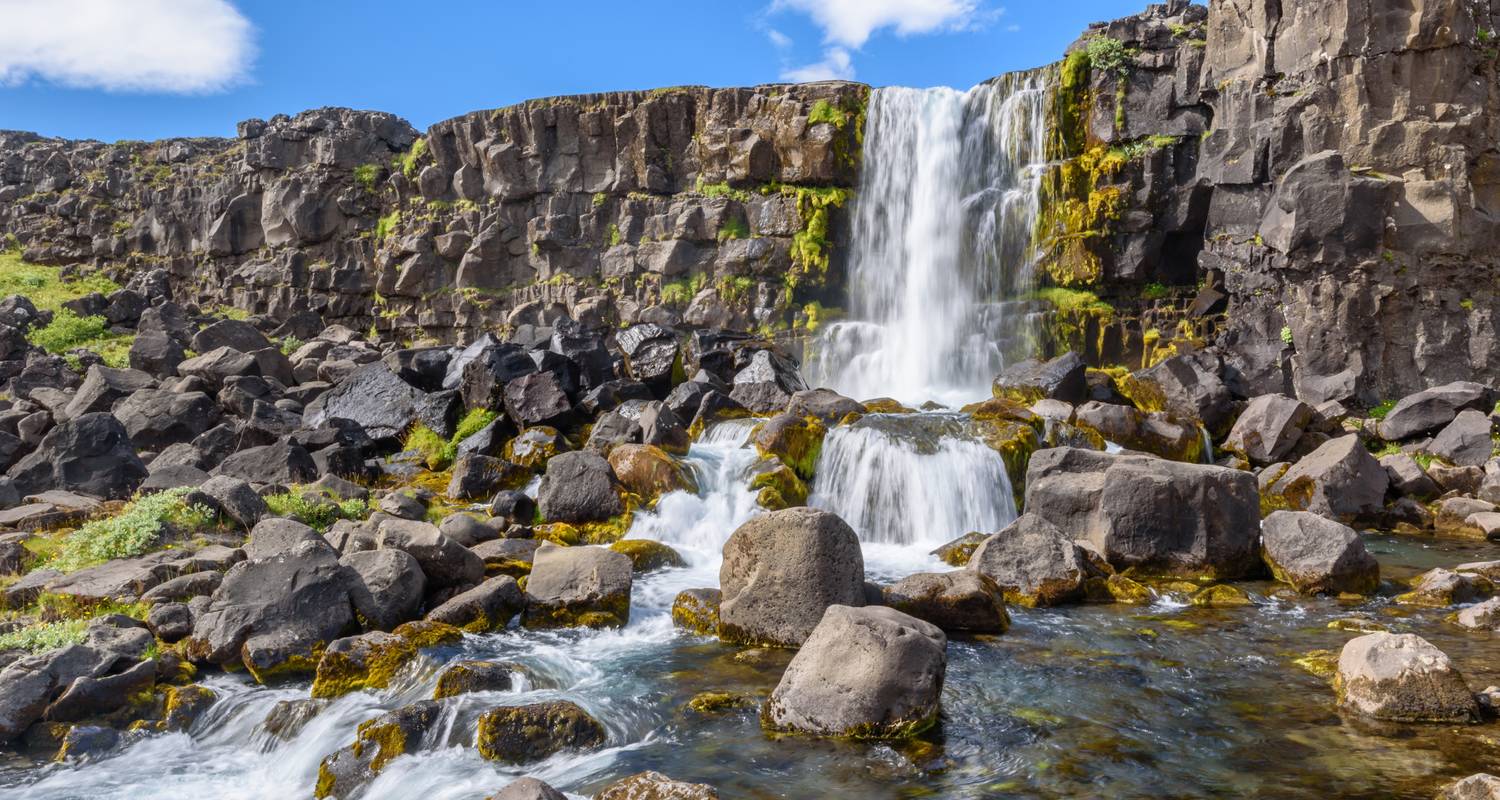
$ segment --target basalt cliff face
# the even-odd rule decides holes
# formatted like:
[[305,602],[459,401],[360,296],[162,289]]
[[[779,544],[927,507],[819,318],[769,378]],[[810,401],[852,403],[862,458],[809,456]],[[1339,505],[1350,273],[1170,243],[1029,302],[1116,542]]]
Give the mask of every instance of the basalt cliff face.
[[[735,89],[682,88],[542,100],[442,121],[422,135],[392,115],[331,108],[240,124],[237,139],[103,144],[0,133],[0,235],[14,236],[29,260],[102,269],[126,280],[167,280],[178,299],[284,318],[298,311],[404,339],[468,340],[484,329],[544,326],[562,314],[606,328],[646,320],[686,326],[796,330],[843,301],[850,205],[859,179],[868,88],[851,82]],[[1105,301],[1056,311],[1045,347],[1081,349],[1091,361],[1138,368],[1186,351],[1201,352],[1243,396],[1275,391],[1365,404],[1457,378],[1500,379],[1496,286],[1500,169],[1495,4],[1469,0],[1214,0],[1206,7],[1173,1],[1089,30],[1048,73],[1050,166],[1035,227],[1041,283],[1090,292]]]

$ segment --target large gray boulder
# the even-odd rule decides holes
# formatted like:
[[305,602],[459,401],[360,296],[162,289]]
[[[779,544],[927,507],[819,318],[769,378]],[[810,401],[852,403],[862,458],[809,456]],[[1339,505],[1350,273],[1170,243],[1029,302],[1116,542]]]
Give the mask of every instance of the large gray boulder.
[[86,413],[57,425],[42,440],[36,450],[13,465],[7,472],[19,495],[37,494],[52,489],[62,489],[105,499],[127,499],[148,476],[148,470],[137,454],[123,425],[111,413]]
[[1351,434],[1325,443],[1290,467],[1275,484],[1275,488],[1306,494],[1308,501],[1306,510],[1343,521],[1349,521],[1380,512],[1389,481],[1387,471],[1366,449],[1357,435]]
[[911,737],[937,722],[946,667],[946,638],[939,628],[896,610],[877,606],[858,608],[835,604],[829,607],[788,667],[762,710],[762,723],[769,729],[829,736],[872,739]]
[[1230,578],[1242,576],[1258,567],[1259,491],[1253,474],[1220,467],[1175,462],[1139,455],[1116,455],[1073,448],[1055,448],[1034,453],[1028,469],[1024,508],[1092,548],[1117,568],[1135,567],[1149,572]]
[[1000,532],[985,539],[974,551],[967,564],[967,569],[985,577],[997,586],[1005,600],[1027,607],[1052,606],[1082,599],[1086,581],[1094,573],[1084,550],[1048,520],[1034,513],[1026,513]]
[[354,571],[340,564],[336,551],[312,529],[290,520],[272,518],[257,524],[245,549],[247,558],[230,569],[204,611],[196,619],[185,650],[193,660],[219,665],[242,664],[260,681],[279,675],[314,671],[320,648],[357,628],[353,598],[360,579]]
[[1359,533],[1342,524],[1313,513],[1281,510],[1273,513],[1262,522],[1262,555],[1274,577],[1306,594],[1372,593],[1379,584],[1379,563],[1367,550]]
[[1458,723],[1479,721],[1480,710],[1463,677],[1444,653],[1416,634],[1373,633],[1358,637],[1346,643],[1340,654],[1335,685],[1342,706],[1362,715],[1386,721]]
[[751,355],[747,364],[734,377],[729,397],[758,415],[777,412],[786,408],[794,394],[808,388],[799,373],[796,365],[776,352],[769,350],[759,350]]
[[1266,465],[1282,460],[1298,442],[1304,430],[1314,420],[1314,409],[1302,401],[1280,395],[1262,395],[1251,400],[1236,421],[1223,445],[1224,449],[1240,454],[1253,464]]
[[794,647],[803,644],[831,605],[864,606],[864,563],[857,534],[835,514],[803,507],[761,514],[743,524],[731,534],[723,549],[724,557],[720,572],[721,592],[719,634],[722,640],[739,643]]
[[534,552],[525,592],[526,606],[522,620],[524,625],[535,628],[584,626],[593,628],[622,627],[628,622],[633,581],[633,565],[628,555],[598,546],[561,547],[547,543]]
[[994,380],[992,389],[995,396],[1011,399],[1026,405],[1045,399],[1053,399],[1076,405],[1088,399],[1088,384],[1086,378],[1086,364],[1078,354],[1070,352],[1046,362],[1030,359],[1007,366]]
[[468,586],[479,583],[484,575],[483,559],[459,543],[442,534],[438,527],[423,521],[388,517],[381,520],[377,529],[376,540],[378,548],[399,550],[409,554],[418,562],[427,580],[428,588],[435,589]]
[[419,616],[427,585],[427,579],[416,558],[401,550],[386,549],[354,552],[343,555],[339,562],[354,571],[359,579],[352,596],[355,609],[366,630],[390,631],[400,624],[415,619]]
[[624,506],[617,489],[618,483],[608,461],[596,452],[586,450],[559,454],[550,459],[538,491],[538,504],[542,517],[549,522],[579,523],[605,520],[623,513]]
[[428,613],[425,618],[430,621],[443,623],[474,633],[482,633],[505,628],[510,621],[526,606],[526,600],[513,577],[506,575],[500,575],[488,579],[479,585],[448,600]]
[[995,582],[981,573],[971,570],[957,570],[943,573],[919,573],[906,577],[883,590],[884,605],[931,623],[948,632],[981,633],[1003,633],[1010,625],[1002,591]]
[[421,391],[402,380],[382,362],[373,362],[360,367],[337,385],[308,404],[304,413],[304,427],[315,430],[334,419],[346,419],[358,423],[372,439],[394,439],[406,431],[416,420],[424,395]]
[[115,405],[113,412],[124,426],[136,448],[158,451],[172,444],[189,442],[220,422],[219,409],[208,395],[201,392],[177,392],[161,389],[142,389],[125,398]]
[[1435,431],[1451,423],[1461,410],[1470,409],[1488,411],[1494,406],[1493,393],[1482,384],[1465,381],[1458,381],[1418,392],[1405,397],[1389,410],[1377,427],[1379,435],[1387,441],[1396,441]]
[[1495,443],[1492,437],[1492,426],[1488,414],[1477,410],[1467,409],[1457,414],[1453,421],[1443,428],[1426,448],[1431,453],[1459,466],[1484,466],[1494,454]]

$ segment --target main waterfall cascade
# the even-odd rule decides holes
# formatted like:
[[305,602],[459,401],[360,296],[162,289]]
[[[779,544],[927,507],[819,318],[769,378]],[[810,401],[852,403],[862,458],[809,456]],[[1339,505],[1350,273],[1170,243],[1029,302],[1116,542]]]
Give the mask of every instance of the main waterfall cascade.
[[[988,397],[990,381],[1008,360],[1028,354],[1032,341],[1022,298],[1032,285],[1033,237],[1041,177],[1045,169],[1046,71],[997,78],[963,93],[952,89],[878,89],[870,100],[862,176],[856,201],[849,269],[851,319],[831,324],[812,348],[807,367],[810,382],[862,400],[889,396],[915,406],[931,400],[954,407]],[[1000,455],[973,437],[959,414],[876,415],[828,434],[809,503],[839,513],[868,543],[934,545],[971,531],[994,532],[1016,515],[1009,478]]]
[[849,256],[850,320],[830,324],[808,355],[808,380],[861,400],[888,395],[913,406],[931,400],[954,406],[987,396],[990,381],[1007,360],[1026,355],[1032,341],[1021,299],[1032,287],[1033,237],[1041,179],[1046,166],[1045,139],[1047,70],[1001,77],[968,90],[891,88],[874,90],[869,104],[862,175],[855,201],[851,252]]

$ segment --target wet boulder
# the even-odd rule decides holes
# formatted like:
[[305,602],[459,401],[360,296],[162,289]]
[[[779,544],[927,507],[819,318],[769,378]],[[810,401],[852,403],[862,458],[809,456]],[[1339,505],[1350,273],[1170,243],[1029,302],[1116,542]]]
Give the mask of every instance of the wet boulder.
[[1335,687],[1341,705],[1356,713],[1376,719],[1395,722],[1465,723],[1478,721],[1481,711],[1463,677],[1446,654],[1415,634],[1371,633],[1346,642],[1339,656]]
[[484,564],[481,558],[459,543],[443,535],[438,527],[423,521],[388,517],[379,523],[376,538],[378,548],[400,550],[410,555],[417,561],[426,577],[428,590],[479,584],[484,575]]
[[1294,464],[1277,482],[1278,487],[1295,488],[1300,482],[1305,488],[1309,500],[1305,510],[1342,521],[1352,521],[1377,513],[1382,509],[1389,480],[1386,470],[1367,450],[1356,435],[1351,434],[1327,442]]
[[487,800],[567,800],[566,796],[549,785],[537,779],[528,777],[523,777],[515,780],[505,786],[498,792],[490,796]]
[[827,430],[818,419],[794,416],[789,413],[782,413],[757,426],[751,436],[752,442],[761,456],[776,457],[794,471],[801,479],[809,481],[813,478]]
[[441,718],[441,707],[434,701],[421,701],[383,714],[359,725],[355,742],[324,758],[319,767],[314,793],[315,798],[333,798],[347,800],[358,797],[393,759],[420,749]]
[[1367,550],[1359,534],[1345,525],[1315,514],[1281,510],[1271,514],[1262,522],[1262,556],[1275,578],[1292,586],[1303,594],[1371,594],[1379,584],[1379,563]]
[[684,590],[675,597],[671,610],[671,616],[675,626],[700,635],[715,635],[719,627],[719,608],[722,597],[719,589],[700,588]]
[[466,660],[452,663],[439,674],[434,692],[434,699],[438,700],[463,694],[488,691],[503,692],[515,688],[517,672],[521,669],[513,664],[491,661]]
[[867,413],[868,409],[861,403],[828,389],[819,388],[800,391],[793,395],[787,406],[786,413],[799,418],[814,417],[827,427],[835,425],[850,415]]
[[1249,473],[1220,467],[1181,463],[1139,455],[1115,455],[1074,448],[1056,448],[1037,452],[1031,459],[1026,478],[1025,508],[1093,548],[1117,569],[1132,567],[1151,572],[1232,578],[1244,575],[1259,567],[1258,534],[1260,514],[1259,493],[1255,477]]
[[329,644],[319,660],[310,693],[313,698],[333,698],[355,691],[384,689],[390,686],[398,671],[417,656],[417,648],[404,637],[381,631],[374,631],[339,639]]
[[1250,401],[1235,423],[1223,445],[1225,449],[1240,455],[1253,464],[1265,465],[1280,461],[1290,453],[1314,418],[1314,411],[1309,405],[1293,398],[1273,394],[1256,397]]
[[1162,412],[1144,412],[1128,406],[1092,401],[1078,407],[1075,412],[1076,425],[1084,431],[1093,433],[1126,449],[1150,453],[1176,461],[1196,463],[1201,462],[1204,448],[1202,433],[1198,428]]
[[758,414],[772,413],[785,409],[790,402],[793,395],[808,388],[801,377],[796,364],[773,350],[759,350],[751,355],[747,364],[735,374],[729,397],[752,412]]
[[315,666],[314,655],[325,645],[356,626],[353,598],[358,582],[357,574],[339,563],[337,552],[312,529],[289,520],[272,518],[257,525],[246,548],[248,559],[231,568],[195,623],[185,651],[196,661],[222,665],[242,664],[261,682],[277,675],[311,671]]
[[425,618],[430,621],[441,622],[472,633],[481,633],[502,629],[526,606],[526,600],[513,577],[506,575],[500,575],[489,579],[469,590],[456,595],[428,613]]
[[332,389],[324,393],[307,405],[303,415],[303,423],[306,428],[315,429],[335,419],[344,419],[357,423],[371,439],[396,439],[409,429],[417,417],[424,393],[398,377],[385,363],[373,362],[359,367]]
[[525,591],[526,607],[521,621],[529,628],[546,628],[582,626],[591,628],[622,627],[629,621],[633,566],[629,556],[601,547],[593,546],[561,547],[548,543],[536,549]]
[[718,800],[719,794],[716,789],[707,784],[697,784],[675,780],[659,772],[648,771],[635,774],[611,784],[596,794],[594,800]]
[[675,491],[697,492],[698,487],[691,474],[666,452],[656,446],[636,444],[622,444],[611,449],[608,456],[608,463],[624,489],[641,497],[649,502],[665,494]]
[[983,540],[973,552],[966,568],[992,582],[1006,601],[1028,607],[1054,606],[1082,599],[1086,581],[1095,573],[1083,549],[1045,518],[1028,512],[1000,532]]
[[640,430],[640,441],[644,444],[654,446],[676,455],[685,455],[689,450],[691,439],[686,424],[669,408],[663,402],[653,401],[643,409],[636,421]]
[[624,512],[624,505],[617,490],[617,481],[608,461],[596,453],[588,451],[578,451],[557,455],[547,462],[546,470],[538,491],[538,504],[542,517],[549,522],[581,523],[607,520]]
[[581,707],[569,701],[551,701],[527,705],[498,707],[485,712],[477,722],[475,745],[481,755],[488,760],[512,764],[523,764],[538,761],[565,750],[589,750],[603,745],[607,737],[604,727]]
[[864,602],[864,562],[857,535],[841,518],[828,512],[809,508],[793,508],[755,516],[735,530],[726,542],[720,574],[721,594],[719,636],[727,642],[793,647],[800,645],[813,631],[830,605],[862,606]]
[[475,453],[466,453],[458,458],[451,468],[452,476],[445,492],[446,496],[455,500],[474,500],[490,496],[501,487],[514,487],[525,483],[531,473],[524,468],[505,460]]
[[384,549],[345,553],[339,562],[353,571],[359,579],[352,592],[352,601],[359,618],[367,630],[390,631],[402,623],[418,618],[427,586],[427,578],[416,558],[402,550]]
[[1466,628],[1480,630],[1500,630],[1500,597],[1495,597],[1460,610],[1454,617],[1454,621],[1459,625]]
[[918,573],[909,576],[883,589],[883,604],[889,607],[931,623],[948,632],[979,633],[1002,633],[1010,627],[1002,590],[990,579],[978,571],[959,570],[945,573]]
[[1377,426],[1378,434],[1387,441],[1398,441],[1436,431],[1452,422],[1463,409],[1473,409],[1487,412],[1494,407],[1494,395],[1488,388],[1479,383],[1460,381],[1414,393],[1403,398],[1391,408]]
[[995,397],[1009,399],[1027,405],[1047,398],[1077,405],[1088,399],[1088,387],[1086,379],[1086,366],[1082,358],[1072,351],[1046,362],[1030,359],[1008,366],[995,378],[992,389]]
[[897,739],[912,737],[936,723],[946,668],[946,637],[937,627],[888,607],[830,606],[788,666],[762,710],[762,725],[772,730],[864,739]]
[[37,449],[14,464],[7,472],[20,495],[35,494],[52,489],[62,489],[105,499],[127,499],[148,476],[148,470],[137,455],[124,426],[111,413],[87,413],[57,425],[44,436]]
[[1395,597],[1397,604],[1440,608],[1473,601],[1494,591],[1492,582],[1483,575],[1452,571],[1444,568],[1435,568],[1420,575],[1413,580],[1411,590]]

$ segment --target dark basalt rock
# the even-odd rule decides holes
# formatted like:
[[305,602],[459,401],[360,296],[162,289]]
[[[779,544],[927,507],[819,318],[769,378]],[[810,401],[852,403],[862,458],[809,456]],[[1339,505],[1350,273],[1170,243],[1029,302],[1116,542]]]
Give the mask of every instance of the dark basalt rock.
[[106,499],[127,499],[146,478],[148,472],[130,441],[129,434],[119,420],[107,413],[87,413],[58,425],[45,436],[35,452],[23,458],[6,472],[20,494],[35,494],[51,489],[64,489]]
[[617,489],[617,480],[607,460],[592,451],[579,451],[556,455],[549,460],[538,493],[538,505],[542,518],[550,522],[582,523],[607,520],[624,512],[624,506]]
[[317,428],[335,419],[348,420],[359,424],[372,439],[395,439],[406,431],[417,417],[419,406],[423,396],[420,390],[402,380],[384,364],[373,363],[360,367],[345,380],[309,404],[302,419],[306,428]]
[[540,760],[560,751],[592,749],[605,743],[606,732],[603,726],[578,705],[568,701],[553,701],[522,706],[508,706],[491,709],[479,717],[474,744],[482,756],[489,760],[515,764],[524,764]]
[[776,412],[785,408],[795,393],[807,389],[794,363],[770,350],[759,350],[752,355],[748,364],[734,375],[730,398],[751,411],[760,414]]

